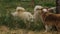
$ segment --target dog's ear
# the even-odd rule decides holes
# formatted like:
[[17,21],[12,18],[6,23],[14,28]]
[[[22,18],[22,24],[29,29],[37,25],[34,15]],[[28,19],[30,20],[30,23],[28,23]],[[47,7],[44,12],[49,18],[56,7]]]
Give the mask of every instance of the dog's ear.
[[41,10],[45,9],[43,8],[39,9]]
[[53,10],[48,7],[45,7],[46,11],[49,12]]
[[53,9],[48,9],[49,12],[53,12]]

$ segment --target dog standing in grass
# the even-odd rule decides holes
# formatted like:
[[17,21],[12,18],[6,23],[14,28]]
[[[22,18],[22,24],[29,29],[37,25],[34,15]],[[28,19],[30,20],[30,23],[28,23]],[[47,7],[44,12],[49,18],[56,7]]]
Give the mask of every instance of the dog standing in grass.
[[21,7],[17,7],[15,12],[11,14],[15,17],[19,17],[22,21],[23,20],[26,25],[27,29],[30,28],[31,22],[35,21],[33,19],[33,15],[29,12],[26,11],[25,8]]
[[40,16],[39,11],[36,10],[39,9],[44,8],[42,6],[38,5],[36,5],[34,9],[34,15],[33,15],[34,17],[34,21],[35,25],[39,24],[40,20]]

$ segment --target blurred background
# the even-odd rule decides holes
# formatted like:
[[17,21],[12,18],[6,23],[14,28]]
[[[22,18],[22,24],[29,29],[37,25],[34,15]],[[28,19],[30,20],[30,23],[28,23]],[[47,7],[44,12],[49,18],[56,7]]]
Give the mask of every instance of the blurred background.
[[[33,12],[35,6],[38,5],[50,7],[56,7],[56,0],[0,0],[0,26],[4,25],[5,26],[9,27],[9,29],[13,29],[18,28],[25,29],[26,27],[23,21],[18,20],[20,19],[17,20],[17,18],[15,21],[14,17],[12,17],[10,13],[15,11],[16,7],[19,6],[26,8],[25,9],[33,14],[34,10]],[[34,23],[31,24],[30,30],[34,30],[41,31],[39,30],[44,29],[44,26],[41,22],[40,20],[39,25],[34,25]]]
[[[13,19],[13,16],[11,19],[10,13],[15,11],[16,7],[19,6],[23,7],[28,11],[32,13],[33,13],[34,7],[37,5],[45,6],[50,7],[55,7],[56,6],[56,2],[55,1],[57,0],[0,0],[0,25],[4,25],[11,26],[12,28],[13,23],[12,25],[13,20],[15,22]],[[21,24],[22,27],[24,24]],[[41,26],[37,26],[39,27]],[[19,20],[19,22],[20,22],[20,21]],[[39,28],[39,29],[40,29],[41,28]]]

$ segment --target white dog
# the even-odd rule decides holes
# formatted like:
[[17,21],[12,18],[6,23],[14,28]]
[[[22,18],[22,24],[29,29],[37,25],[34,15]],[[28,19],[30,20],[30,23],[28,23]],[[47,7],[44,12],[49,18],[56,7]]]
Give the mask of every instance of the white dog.
[[26,25],[27,28],[31,27],[30,26],[30,22],[33,22],[33,15],[29,12],[28,12],[22,7],[17,7],[15,12],[11,14],[15,17],[19,17],[22,21],[23,20]]
[[36,10],[39,10],[44,7],[37,5],[36,5],[34,9],[34,18],[35,22],[34,20],[35,24],[40,20],[40,16],[39,11]]

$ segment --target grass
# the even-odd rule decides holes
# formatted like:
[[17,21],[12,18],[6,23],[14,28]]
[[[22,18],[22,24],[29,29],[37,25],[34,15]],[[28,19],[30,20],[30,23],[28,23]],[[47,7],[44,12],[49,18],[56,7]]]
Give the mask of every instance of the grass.
[[[52,32],[46,32],[44,33],[44,30],[39,31],[35,31],[22,29],[15,29],[17,30],[11,29],[11,31],[8,27],[4,26],[0,26],[0,34],[48,34],[52,34]],[[56,32],[53,32],[53,34],[56,34]]]
[[[35,3],[33,7],[31,7],[31,2],[22,2],[19,0],[0,0],[0,34],[26,34],[27,30],[26,31],[26,26],[23,21],[18,18],[19,19],[15,19],[10,13],[15,11],[15,10],[17,6],[21,6],[25,8],[25,9],[33,14],[35,12],[33,12],[35,5],[41,5],[45,7],[45,6],[49,7],[53,7],[57,5],[56,4],[54,1],[56,0],[50,0],[53,2],[51,2],[47,0],[46,2],[41,0],[35,0],[34,3]],[[44,26],[41,21],[41,19],[35,26],[34,23],[31,23],[31,26],[28,32],[28,34],[52,34],[52,32],[49,32],[43,33],[44,31]],[[47,3],[47,1],[48,1],[48,2]],[[42,30],[43,30],[43,31],[42,32]],[[54,31],[54,33],[55,33],[55,32]]]
[[[22,2],[19,0],[0,0],[0,27],[2,25],[6,25],[4,26],[2,26],[0,32],[2,34],[14,34],[16,32],[18,34],[19,33],[20,34],[21,31],[22,33],[23,34],[23,30],[26,31],[25,29],[26,27],[23,21],[19,21],[19,19],[13,19],[15,18],[11,16],[10,13],[15,11],[15,10],[17,6],[21,6],[25,8],[25,9],[33,14],[33,10],[35,6],[36,5],[40,5],[50,7],[52,7],[56,5],[54,1],[55,1],[55,0],[51,2],[47,2],[48,0],[45,2],[44,2],[41,0],[35,0],[35,2],[34,7],[31,7],[31,2]],[[41,21],[38,23],[36,23],[40,25],[34,25],[34,23],[31,23],[31,28],[29,29],[33,31],[29,31],[29,34],[35,34],[33,33],[37,34],[36,33],[40,34],[42,32],[34,32],[36,31],[34,30],[39,31],[44,29],[44,26]],[[18,30],[9,30],[11,27],[11,29],[14,28],[12,29],[19,28]],[[9,29],[5,27],[6,26],[10,28]],[[7,32],[3,30],[5,30],[6,28]],[[49,33],[50,33],[50,32],[49,31]]]

